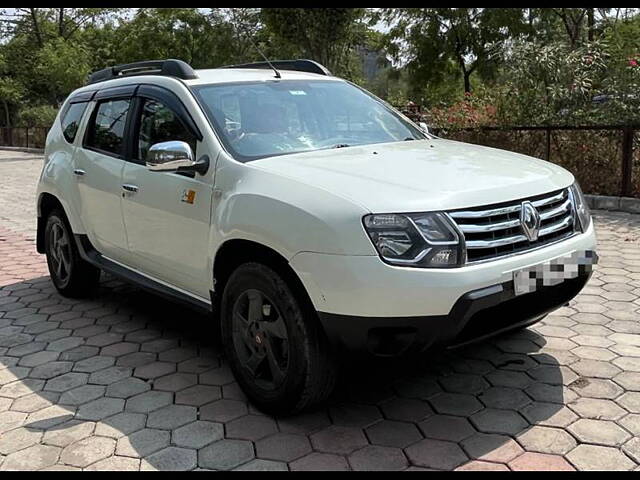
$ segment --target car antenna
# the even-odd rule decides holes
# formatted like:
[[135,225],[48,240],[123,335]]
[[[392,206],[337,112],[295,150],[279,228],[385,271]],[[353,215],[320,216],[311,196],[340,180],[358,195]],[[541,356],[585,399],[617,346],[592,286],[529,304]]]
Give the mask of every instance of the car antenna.
[[260,55],[274,72],[275,74],[275,78],[280,79],[281,79],[281,75],[280,73],[275,67],[267,58],[255,43],[251,37],[251,36],[247,35],[247,37],[251,43],[252,45]]

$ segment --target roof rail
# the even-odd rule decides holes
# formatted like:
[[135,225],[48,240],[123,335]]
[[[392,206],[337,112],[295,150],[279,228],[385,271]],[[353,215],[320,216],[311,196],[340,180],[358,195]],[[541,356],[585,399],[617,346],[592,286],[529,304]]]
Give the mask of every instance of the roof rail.
[[257,62],[244,64],[224,66],[218,68],[229,68],[264,69],[271,69],[270,64],[274,66],[276,69],[297,71],[318,74],[328,76],[332,75],[328,69],[322,65],[312,60],[304,59],[298,59],[296,60],[278,60],[267,62]]
[[178,78],[183,79],[193,79],[198,78],[195,72],[191,66],[183,61],[175,59],[168,59],[166,60],[160,60],[144,61],[110,67],[92,73],[89,77],[88,84],[93,84],[121,77],[129,76],[153,74]]

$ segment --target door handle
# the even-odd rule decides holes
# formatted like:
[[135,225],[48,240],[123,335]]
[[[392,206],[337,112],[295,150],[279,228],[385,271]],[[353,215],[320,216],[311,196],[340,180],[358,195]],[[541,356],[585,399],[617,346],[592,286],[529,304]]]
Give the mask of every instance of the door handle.
[[83,176],[87,173],[84,170],[80,169],[74,169],[73,173],[77,176]]
[[130,184],[124,184],[123,183],[122,188],[128,192],[134,193],[138,192],[139,189],[138,186]]

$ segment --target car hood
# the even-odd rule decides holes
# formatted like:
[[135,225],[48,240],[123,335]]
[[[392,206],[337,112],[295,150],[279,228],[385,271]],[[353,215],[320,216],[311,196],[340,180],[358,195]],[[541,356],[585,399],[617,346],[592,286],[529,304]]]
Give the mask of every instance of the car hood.
[[251,162],[252,166],[306,183],[351,200],[371,212],[410,212],[457,209],[515,200],[545,193],[569,186],[573,181],[573,176],[563,168],[548,162],[512,152],[442,139],[434,139],[370,145],[301,153],[267,158]]

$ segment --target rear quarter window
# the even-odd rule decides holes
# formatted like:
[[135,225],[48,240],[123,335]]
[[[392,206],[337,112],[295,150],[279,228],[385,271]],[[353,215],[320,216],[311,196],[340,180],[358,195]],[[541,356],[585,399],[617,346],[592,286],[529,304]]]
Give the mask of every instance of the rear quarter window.
[[87,103],[77,103],[69,105],[71,106],[66,109],[61,119],[62,130],[64,137],[69,143],[73,143],[77,134],[82,117],[86,108]]

